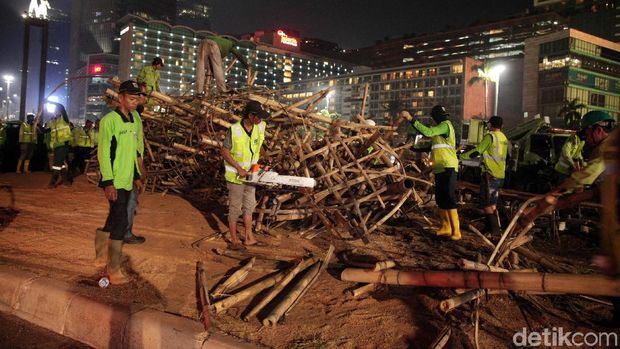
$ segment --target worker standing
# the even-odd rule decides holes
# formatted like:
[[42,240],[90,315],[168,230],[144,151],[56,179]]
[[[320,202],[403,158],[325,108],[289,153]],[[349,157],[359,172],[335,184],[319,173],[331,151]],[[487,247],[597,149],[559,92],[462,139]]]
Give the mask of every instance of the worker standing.
[[55,105],[55,117],[49,123],[50,142],[53,146],[53,161],[52,170],[53,172],[48,187],[55,188],[60,177],[64,185],[71,185],[71,180],[68,171],[67,161],[70,148],[70,144],[72,141],[72,133],[69,120],[65,109],[62,104],[54,102],[47,102]]
[[20,154],[17,166],[16,173],[22,173],[22,163],[23,165],[23,173],[30,173],[29,168],[30,162],[34,154],[35,149],[37,141],[36,127],[34,124],[34,114],[28,114],[26,122],[24,122],[20,125],[19,132]]
[[439,208],[439,214],[442,224],[435,234],[439,236],[449,236],[454,240],[461,240],[460,224],[457,209],[456,197],[455,193],[456,189],[456,180],[458,169],[458,159],[456,153],[456,140],[454,128],[452,124],[448,118],[449,114],[444,107],[440,105],[435,105],[431,111],[431,117],[437,125],[430,127],[426,126],[417,120],[414,121],[412,116],[406,111],[401,112],[401,117],[405,118],[412,122],[414,128],[424,136],[430,138],[432,143],[430,151],[431,152],[432,170],[435,177],[435,195],[437,204]]
[[71,170],[72,176],[75,176],[84,173],[86,161],[89,157],[95,144],[92,131],[93,123],[91,120],[86,120],[84,127],[78,127],[74,128],[73,133],[74,154],[74,158],[71,164]]
[[585,137],[581,131],[570,136],[566,141],[562,147],[559,158],[554,168],[556,172],[557,182],[559,184],[571,175],[575,171],[579,171],[585,164],[582,152],[585,144],[585,140],[581,138]]
[[140,86],[143,92],[145,92],[147,96],[150,96],[153,91],[160,92],[160,71],[164,66],[163,60],[159,57],[155,57],[152,62],[150,66],[146,66],[142,68],[137,77],[137,82]]
[[105,247],[107,242],[108,247],[106,272],[111,284],[123,284],[130,281],[122,268],[122,249],[124,236],[128,225],[128,206],[129,198],[134,186],[141,187],[139,161],[143,139],[137,135],[142,133],[140,117],[135,110],[143,93],[138,84],[134,81],[129,80],[122,83],[119,88],[119,105],[116,110],[107,114],[101,119],[97,154],[101,173],[100,187],[104,188],[105,196],[109,203],[109,212],[103,229],[97,229],[95,239],[96,264],[101,265],[105,259]]
[[481,163],[480,202],[480,207],[484,210],[486,222],[486,230],[497,237],[501,234],[500,227],[499,218],[496,206],[500,188],[502,187],[505,176],[506,168],[506,160],[509,147],[509,143],[506,137],[501,130],[503,123],[503,119],[498,116],[493,116],[489,119],[488,126],[489,131],[483,138],[478,146],[465,153],[461,154],[460,159],[465,160],[481,156],[482,158]]
[[251,166],[258,163],[261,149],[265,134],[266,124],[265,120],[270,116],[257,101],[249,101],[246,105],[244,112],[244,119],[230,126],[223,143],[222,152],[225,168],[224,176],[226,181],[229,194],[229,204],[228,221],[233,249],[239,248],[239,240],[237,236],[237,221],[242,214],[245,228],[245,246],[258,244],[252,232],[252,215],[256,205],[255,192],[255,186],[244,183],[244,179],[248,176]]
[[205,86],[205,69],[208,69],[209,75],[214,77],[218,91],[221,93],[225,93],[229,92],[225,82],[225,74],[223,64],[223,59],[232,53],[248,71],[248,76],[252,75],[252,70],[246,59],[235,47],[235,41],[215,35],[211,35],[204,38],[199,45],[196,70],[196,90],[198,95],[203,95],[209,90],[209,86]]

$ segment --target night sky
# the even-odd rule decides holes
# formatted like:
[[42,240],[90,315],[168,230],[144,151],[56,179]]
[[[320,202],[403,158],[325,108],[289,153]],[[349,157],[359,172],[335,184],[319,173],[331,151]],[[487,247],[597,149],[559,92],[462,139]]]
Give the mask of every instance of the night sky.
[[[299,31],[302,36],[319,38],[338,43],[342,48],[352,48],[368,46],[387,37],[399,37],[405,34],[418,34],[442,31],[449,27],[461,27],[477,21],[491,21],[522,13],[532,4],[532,0],[435,0],[429,1],[411,0],[215,0],[210,0],[212,28],[217,33],[238,34],[281,27]],[[9,73],[17,77],[21,66],[21,57],[23,33],[23,24],[20,14],[28,8],[29,0],[0,0],[0,42],[5,51],[0,55],[0,75]],[[68,52],[69,28],[66,24],[57,26],[55,33],[50,33],[50,44],[57,42],[64,45],[65,52],[54,53],[54,57],[61,61],[61,65],[48,69],[48,78],[52,85],[61,75],[49,71],[56,69],[62,70],[68,66]],[[70,13],[71,0],[49,0],[52,7]],[[12,87],[11,91],[18,91],[17,87]],[[4,90],[0,95],[4,99]]]

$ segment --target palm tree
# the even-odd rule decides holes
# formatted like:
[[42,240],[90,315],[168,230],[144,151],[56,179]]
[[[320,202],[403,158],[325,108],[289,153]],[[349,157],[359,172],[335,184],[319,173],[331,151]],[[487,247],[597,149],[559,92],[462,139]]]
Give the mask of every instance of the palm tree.
[[472,66],[472,71],[477,72],[477,76],[473,76],[468,82],[470,86],[475,84],[479,82],[483,82],[485,90],[485,101],[484,112],[485,110],[484,119],[488,118],[488,83],[492,80],[490,72],[492,68],[490,64],[486,63],[481,64]]
[[578,98],[574,98],[572,101],[565,100],[563,105],[560,109],[558,113],[558,117],[563,119],[566,126],[571,129],[576,129],[579,127],[579,123],[581,119],[581,113],[577,110],[586,107],[586,104],[580,103]]

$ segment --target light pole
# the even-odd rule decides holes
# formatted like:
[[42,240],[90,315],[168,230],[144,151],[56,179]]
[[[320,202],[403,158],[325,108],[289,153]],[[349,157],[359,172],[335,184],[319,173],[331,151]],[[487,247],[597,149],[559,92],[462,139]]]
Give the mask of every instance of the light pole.
[[3,78],[7,85],[6,92],[6,105],[7,103],[6,117],[7,121],[9,119],[10,101],[10,85],[14,79],[15,78],[11,75],[6,74],[6,75],[3,76]]
[[500,77],[502,73],[506,70],[506,66],[502,64],[497,64],[492,67],[489,74],[491,78],[491,79],[495,84],[495,95],[494,110],[494,114],[492,115],[497,115],[498,111],[498,97],[499,91]]

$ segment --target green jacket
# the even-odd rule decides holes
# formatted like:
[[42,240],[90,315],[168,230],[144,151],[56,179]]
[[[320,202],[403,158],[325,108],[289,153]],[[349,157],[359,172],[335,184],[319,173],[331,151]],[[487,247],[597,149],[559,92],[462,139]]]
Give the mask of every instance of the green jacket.
[[426,137],[430,137],[432,142],[431,151],[432,169],[435,174],[444,172],[446,168],[451,168],[458,172],[458,159],[456,155],[456,142],[455,133],[452,125],[449,120],[442,121],[437,125],[429,128],[417,120],[413,123],[413,127]]
[[146,93],[149,94],[154,91],[160,91],[160,74],[159,70],[155,70],[151,64],[142,68],[138,75],[137,79],[137,83],[141,85],[146,85]]
[[555,166],[556,171],[565,175],[570,175],[574,170],[574,163],[578,161],[581,165],[585,163],[582,152],[585,142],[580,139],[577,135],[571,135],[566,141],[562,147],[559,159]]
[[76,127],[73,131],[73,145],[79,147],[91,148],[95,146],[95,141],[92,137],[92,129],[87,131],[82,127]]
[[220,50],[221,58],[226,58],[231,52],[242,64],[246,68],[248,67],[248,63],[244,55],[234,47],[235,43],[231,40],[218,36],[207,36],[206,38],[215,42],[218,46]]
[[143,131],[142,122],[138,113],[134,111],[128,116],[121,116],[121,112],[118,109],[105,115],[100,122],[97,157],[100,165],[100,169],[102,177],[100,186],[105,187],[112,185],[117,189],[132,190],[134,179],[140,179],[140,174],[138,160],[144,150],[143,139]]
[[20,125],[19,134],[19,143],[37,143],[37,139],[35,129],[34,131],[34,126],[25,122],[24,122]]
[[494,131],[486,134],[478,146],[465,153],[461,154],[460,159],[468,160],[473,156],[481,155],[482,157],[481,165],[483,172],[487,172],[497,179],[505,179],[506,160],[508,151],[508,141],[504,134],[500,131]]

